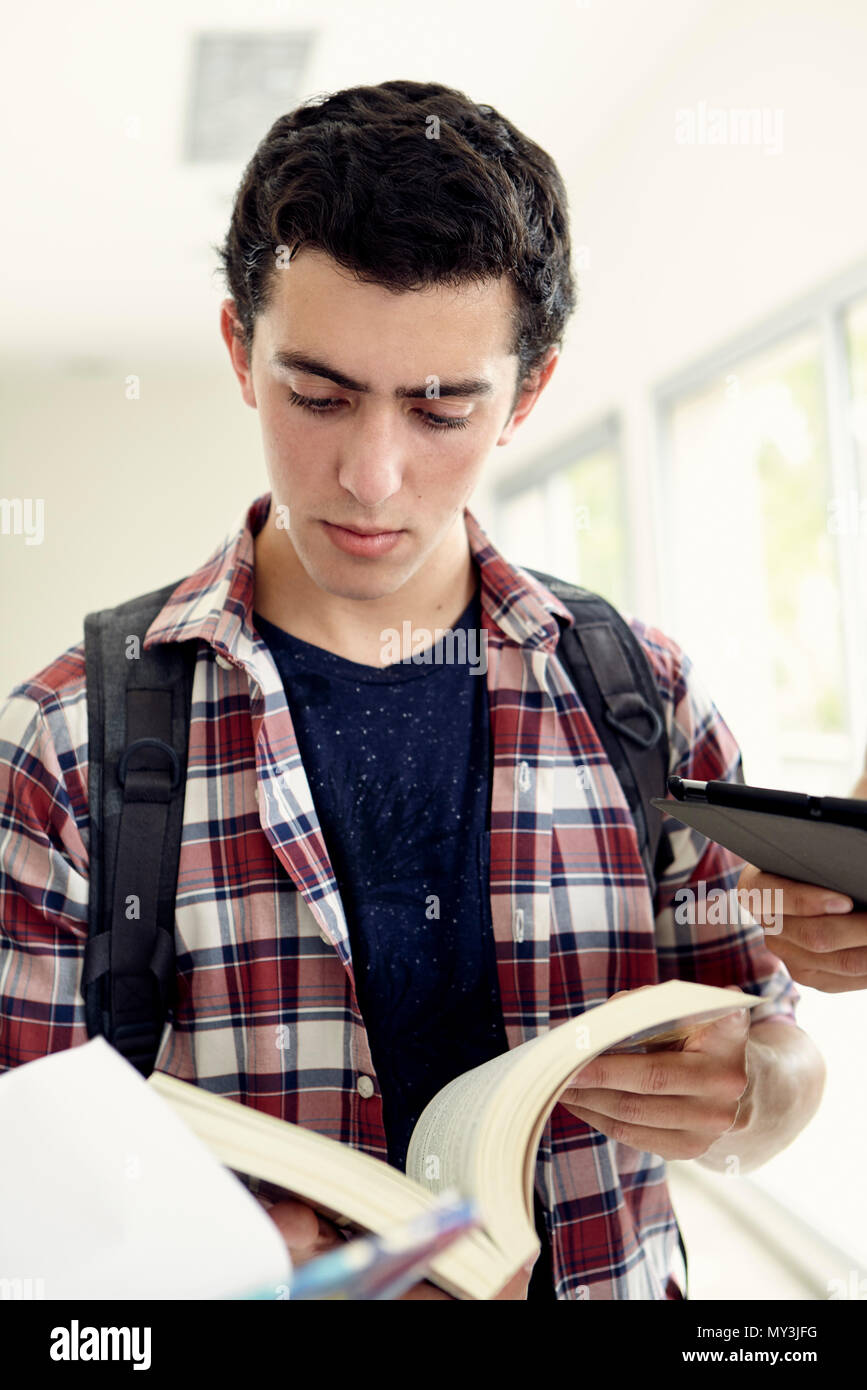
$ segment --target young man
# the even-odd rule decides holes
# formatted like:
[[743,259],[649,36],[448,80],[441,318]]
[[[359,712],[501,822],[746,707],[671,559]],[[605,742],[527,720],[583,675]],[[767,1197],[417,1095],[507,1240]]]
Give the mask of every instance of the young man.
[[[551,158],[491,109],[439,85],[396,82],[345,91],[278,120],[243,174],[223,255],[230,290],[220,322],[244,402],[258,410],[270,486],[206,563],[180,585],[149,630],[145,644],[199,639],[175,924],[178,998],[156,1067],[400,1164],[422,1107],[452,1077],[615,994],[676,976],[760,993],[763,1005],[693,1034],[682,1051],[597,1061],[556,1106],[543,1134],[535,1179],[541,1252],[529,1289],[530,1298],[683,1298],[677,1230],[666,1187],[665,1159],[692,1158],[713,1167],[755,1167],[792,1141],[817,1108],[825,1075],[817,1049],[794,1022],[795,989],[754,925],[676,921],[675,890],[734,886],[740,865],[726,852],[668,821],[673,861],[652,902],[626,798],[555,650],[569,613],[551,592],[498,554],[466,506],[491,449],[509,443],[551,377],[573,301],[565,191]],[[81,645],[11,692],[0,729],[3,762],[1,1066],[86,1040],[79,976],[87,928],[87,734]],[[736,777],[738,746],[676,644],[634,619],[665,708],[673,772],[696,778]],[[279,1202],[270,1209],[297,1259],[327,1245],[336,1233],[301,1203]],[[500,1296],[526,1297],[526,1273]],[[411,1297],[443,1297],[425,1281]]]

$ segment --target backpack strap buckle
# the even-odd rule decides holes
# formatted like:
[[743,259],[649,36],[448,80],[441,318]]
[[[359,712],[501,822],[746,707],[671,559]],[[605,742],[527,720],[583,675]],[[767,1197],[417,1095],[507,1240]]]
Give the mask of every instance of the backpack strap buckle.
[[[154,737],[141,737],[134,740],[124,749],[117,768],[117,779],[121,786],[126,786],[129,756],[142,747],[155,747],[167,754],[171,762],[172,774],[171,785],[167,788],[168,795],[172,795],[180,785],[181,777],[181,764],[177,751],[161,739]],[[152,766],[131,769],[132,772],[158,772],[163,770]]]
[[[636,692],[621,692],[607,697],[609,702],[604,714],[607,723],[624,737],[643,749],[655,747],[663,732],[664,726],[658,711]],[[650,733],[646,735],[641,733],[632,724],[628,724],[624,721],[635,716],[646,718],[650,726]],[[617,714],[613,713],[612,706],[616,708]]]

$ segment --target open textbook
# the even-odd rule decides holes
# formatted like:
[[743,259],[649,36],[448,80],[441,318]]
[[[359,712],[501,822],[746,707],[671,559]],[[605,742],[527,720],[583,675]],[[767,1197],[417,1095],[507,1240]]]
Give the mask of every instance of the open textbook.
[[405,1175],[385,1162],[306,1128],[294,1125],[161,1072],[153,1073],[147,1083],[167,1102],[225,1166],[300,1198],[348,1230],[378,1234],[414,1219],[436,1204],[439,1194],[455,1190],[475,1202],[482,1223],[432,1258],[427,1278],[458,1299],[492,1299],[539,1249],[533,1214],[533,1189],[538,1146],[550,1113],[578,1070],[604,1051],[641,1050],[674,1044],[703,1024],[764,1001],[744,992],[676,980],[631,991],[597,1006],[456,1078],[438,1093],[420,1115],[409,1144]]

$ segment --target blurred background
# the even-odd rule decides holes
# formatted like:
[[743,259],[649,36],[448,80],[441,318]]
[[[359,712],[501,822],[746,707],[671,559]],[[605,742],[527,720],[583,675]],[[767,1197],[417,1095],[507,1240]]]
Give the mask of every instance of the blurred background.
[[[50,2],[7,18],[8,56],[3,85],[6,209],[0,230],[6,311],[0,324],[2,447],[0,572],[5,640],[0,655],[2,693],[81,638],[84,614],[191,572],[267,484],[256,416],[242,403],[217,326],[223,288],[213,247],[223,237],[240,171],[274,118],[312,95],[397,77],[446,82],[499,109],[554,156],[568,185],[580,302],[561,361],[540,403],[508,449],[495,449],[471,507],[508,558],[584,584],[674,637],[689,655],[742,748],[748,782],[846,796],[861,772],[867,738],[867,11],[861,0],[547,0],[530,11],[511,0],[440,1],[432,10],[381,0],[376,4],[157,1],[138,13],[94,0],[81,11]],[[693,1164],[672,1165],[672,1192],[687,1242],[693,1298],[867,1298],[867,996],[803,992],[799,1020],[823,1049],[830,1073],[821,1112],[788,1150],[752,1176],[716,1176]],[[37,525],[14,499],[43,500]]]

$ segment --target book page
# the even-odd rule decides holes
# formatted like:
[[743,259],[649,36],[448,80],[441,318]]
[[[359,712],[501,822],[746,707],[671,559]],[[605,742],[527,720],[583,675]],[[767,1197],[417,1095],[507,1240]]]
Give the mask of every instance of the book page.
[[597,1006],[461,1076],[444,1088],[423,1111],[412,1135],[407,1158],[407,1174],[436,1193],[451,1185],[477,1199],[491,1237],[509,1257],[528,1242],[530,1229],[535,1237],[532,1209],[533,1178],[539,1142],[550,1112],[578,1069],[607,1049],[671,1045],[702,1024],[742,1008],[753,1008],[763,999],[737,991],[680,981],[636,989]]

